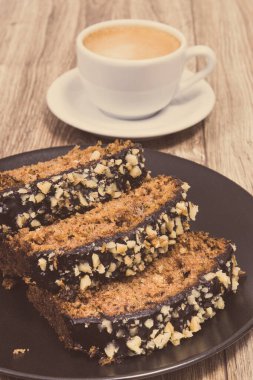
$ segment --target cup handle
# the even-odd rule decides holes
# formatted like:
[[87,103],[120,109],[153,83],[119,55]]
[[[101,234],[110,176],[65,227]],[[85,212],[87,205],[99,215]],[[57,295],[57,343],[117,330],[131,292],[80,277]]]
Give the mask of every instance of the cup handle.
[[189,78],[182,80],[180,84],[178,89],[177,94],[185,90],[190,87],[196,83],[200,80],[206,77],[213,69],[215,65],[216,61],[216,56],[213,50],[207,46],[201,45],[196,45],[198,46],[189,47],[186,51],[186,55],[185,62],[186,62],[193,57],[200,56],[204,56],[206,59],[206,65],[204,68],[190,76]]

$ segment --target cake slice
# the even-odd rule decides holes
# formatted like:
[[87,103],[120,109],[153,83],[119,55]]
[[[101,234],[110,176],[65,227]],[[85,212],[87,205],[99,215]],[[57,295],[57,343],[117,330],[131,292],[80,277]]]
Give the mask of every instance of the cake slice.
[[234,253],[234,247],[229,241],[210,237],[207,233],[199,232],[188,232],[180,236],[179,240],[170,253],[157,260],[143,272],[130,279],[121,282],[117,281],[106,285],[96,291],[89,290],[78,295],[73,302],[64,301],[60,297],[33,285],[29,286],[28,297],[35,307],[49,322],[67,348],[86,352],[91,356],[98,356],[103,364],[117,358],[136,355],[146,354],[156,349],[162,349],[170,342],[174,345],[178,345],[182,339],[189,338],[196,332],[201,329],[201,325],[205,320],[214,316],[217,309],[224,309],[224,299],[227,293],[235,292],[238,285],[239,272]]
[[132,276],[141,271],[158,256],[167,252],[176,242],[177,237],[189,228],[190,219],[194,220],[198,208],[186,200],[186,193],[189,186],[177,179],[166,176],[159,176],[145,181],[140,187],[127,194],[122,195],[120,199],[116,199],[99,206],[84,214],[78,214],[52,225],[39,228],[33,231],[23,228],[13,236],[9,235],[2,245],[0,253],[0,260],[3,272],[28,277],[41,287],[53,291],[61,291],[62,295],[69,297],[79,290],[83,291],[87,289],[120,277],[127,277]]
[[122,142],[116,141],[104,147],[99,144],[83,149],[76,147],[66,154],[48,161],[7,171],[0,172],[0,232],[7,233],[26,227],[34,229],[42,225],[48,225],[59,219],[65,218],[77,212],[83,213],[94,207],[97,203],[120,197],[122,193],[138,186],[145,178],[147,174],[144,164],[143,150],[140,145],[128,141]]

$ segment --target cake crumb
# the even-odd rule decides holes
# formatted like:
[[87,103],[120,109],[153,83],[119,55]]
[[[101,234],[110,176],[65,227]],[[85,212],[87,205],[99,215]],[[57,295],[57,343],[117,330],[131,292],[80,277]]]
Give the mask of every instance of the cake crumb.
[[25,354],[30,351],[28,348],[17,348],[13,350],[13,356],[15,359],[18,358],[24,357]]
[[95,346],[91,346],[90,350],[89,351],[89,356],[92,358],[96,356],[98,352],[98,348]]
[[239,274],[240,279],[241,277],[245,278],[243,277],[247,277],[247,275],[246,271],[244,271],[240,269]]
[[6,290],[11,290],[15,287],[16,283],[16,280],[12,278],[4,278],[2,282],[2,287]]
[[99,361],[99,365],[102,366],[109,365],[115,362],[115,359],[114,358],[102,357]]

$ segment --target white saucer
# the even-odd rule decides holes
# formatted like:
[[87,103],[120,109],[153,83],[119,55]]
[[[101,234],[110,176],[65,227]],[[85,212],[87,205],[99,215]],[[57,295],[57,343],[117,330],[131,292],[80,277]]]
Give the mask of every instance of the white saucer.
[[[52,113],[56,115],[59,119],[72,126],[85,131],[98,135],[109,137],[129,138],[140,139],[162,136],[180,131],[190,127],[201,121],[210,113],[214,106],[215,100],[215,96],[213,91],[209,84],[204,80],[200,81],[186,92],[174,99],[172,103],[164,109],[155,115],[147,119],[141,120],[122,120],[110,117],[99,110],[91,103],[80,80],[77,69],[75,68],[65,73],[56,79],[49,88],[47,95],[47,103]],[[185,70],[183,77],[191,75],[190,70]]]

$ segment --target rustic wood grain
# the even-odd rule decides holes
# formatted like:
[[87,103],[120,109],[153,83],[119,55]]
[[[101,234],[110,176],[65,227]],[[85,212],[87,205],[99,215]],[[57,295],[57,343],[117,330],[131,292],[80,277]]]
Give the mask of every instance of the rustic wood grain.
[[[70,144],[94,143],[97,139],[92,135],[73,128],[60,121],[48,110],[45,100],[46,91],[54,79],[68,69],[75,67],[75,37],[82,28],[99,21],[118,18],[140,18],[156,20],[173,25],[181,30],[186,36],[189,44],[207,44],[217,52],[218,62],[215,72],[209,78],[217,97],[216,105],[211,115],[204,121],[188,130],[165,137],[144,142],[144,146],[178,155],[206,165],[226,175],[253,194],[253,77],[252,73],[253,51],[253,4],[252,0],[83,0],[0,0],[0,157],[38,148]],[[251,332],[232,347],[203,362],[170,375],[158,376],[155,380],[235,380],[253,380],[253,333]],[[191,62],[190,67],[194,69],[202,63]],[[1,380],[8,380],[5,376]]]

